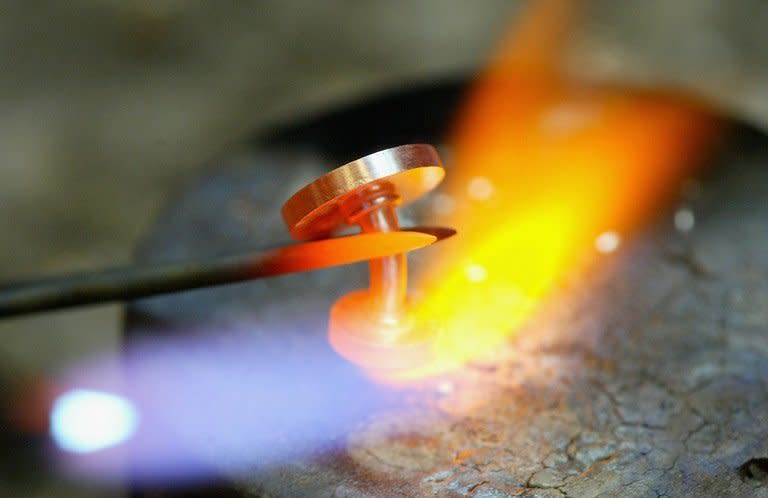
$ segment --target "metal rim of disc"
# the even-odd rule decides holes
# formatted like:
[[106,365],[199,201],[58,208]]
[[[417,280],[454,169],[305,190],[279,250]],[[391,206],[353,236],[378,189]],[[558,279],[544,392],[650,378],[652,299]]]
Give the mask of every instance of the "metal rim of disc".
[[347,196],[379,182],[386,182],[393,185],[403,204],[411,203],[436,187],[444,177],[444,172],[438,152],[433,146],[425,144],[409,144],[383,150],[353,161],[331,171],[315,180],[298,191],[286,201],[281,210],[283,218],[292,236],[297,239],[304,240],[328,236],[332,232],[344,224],[345,220],[339,209],[339,203]]

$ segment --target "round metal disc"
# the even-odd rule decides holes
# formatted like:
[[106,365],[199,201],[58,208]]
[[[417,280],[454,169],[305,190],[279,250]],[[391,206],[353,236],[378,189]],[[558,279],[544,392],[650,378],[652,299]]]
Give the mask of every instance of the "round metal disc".
[[406,370],[421,367],[429,363],[433,358],[433,347],[439,333],[439,328],[430,323],[415,323],[406,319],[401,322],[392,323],[382,320],[379,310],[368,290],[359,290],[346,295],[337,300],[331,310],[329,320],[329,341],[336,352],[351,362],[370,370]]
[[410,144],[380,151],[356,160],[334,170],[315,180],[294,194],[282,207],[282,216],[292,236],[297,239],[304,240],[325,237],[345,223],[345,219],[340,210],[339,205],[344,198],[380,182],[393,185],[403,204],[414,201],[437,186],[444,177],[444,171],[438,154],[434,147],[424,144]]

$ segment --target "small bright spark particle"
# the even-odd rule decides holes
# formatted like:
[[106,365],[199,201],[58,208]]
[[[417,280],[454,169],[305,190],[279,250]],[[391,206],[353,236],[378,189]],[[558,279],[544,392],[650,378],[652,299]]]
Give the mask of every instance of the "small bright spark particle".
[[595,122],[598,116],[598,109],[591,105],[576,102],[578,103],[563,103],[550,109],[540,117],[540,126],[552,134],[566,134],[575,132],[585,128]]
[[50,433],[59,447],[65,450],[77,453],[89,453],[116,445],[130,438],[136,430],[139,418],[137,411],[131,402],[118,395],[97,391],[79,389],[65,392],[55,400],[50,415]]
[[614,231],[606,231],[597,236],[595,240],[595,247],[597,251],[606,254],[615,251],[621,245],[621,238],[620,234]]
[[456,203],[455,199],[451,196],[443,193],[439,193],[434,195],[431,206],[435,214],[440,215],[449,215],[455,211],[456,207]]
[[690,209],[686,208],[681,208],[675,212],[674,217],[674,225],[677,230],[681,232],[687,232],[691,231],[694,227],[695,223],[695,218],[694,214]]
[[485,281],[488,275],[486,268],[481,265],[477,264],[469,264],[465,269],[465,275],[467,279],[471,282],[475,283],[479,283]]
[[439,383],[436,387],[438,392],[445,395],[450,394],[454,391],[454,385],[452,382],[448,381],[444,381]]
[[472,178],[468,184],[467,191],[470,198],[476,201],[484,201],[489,199],[494,194],[494,185],[488,178],[480,176]]

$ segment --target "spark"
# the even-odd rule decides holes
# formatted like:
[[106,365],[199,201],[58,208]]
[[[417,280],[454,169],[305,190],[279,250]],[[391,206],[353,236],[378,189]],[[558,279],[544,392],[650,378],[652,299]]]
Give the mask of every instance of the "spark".
[[694,228],[695,224],[695,218],[694,214],[691,209],[685,208],[681,208],[675,212],[674,217],[674,225],[677,230],[681,232],[689,232]]
[[476,201],[486,201],[494,194],[494,185],[488,178],[480,176],[472,178],[468,184],[467,191],[470,198]]
[[621,245],[621,238],[620,234],[614,231],[606,231],[597,236],[595,240],[595,247],[597,251],[606,254],[613,252]]
[[465,269],[465,275],[467,279],[471,282],[476,283],[480,283],[486,280],[488,276],[487,270],[484,266],[477,264],[469,264]]
[[598,118],[598,111],[592,106],[582,103],[569,103],[565,102],[560,105],[542,113],[540,124],[545,130],[553,134],[566,134],[575,132],[584,129],[594,123]]

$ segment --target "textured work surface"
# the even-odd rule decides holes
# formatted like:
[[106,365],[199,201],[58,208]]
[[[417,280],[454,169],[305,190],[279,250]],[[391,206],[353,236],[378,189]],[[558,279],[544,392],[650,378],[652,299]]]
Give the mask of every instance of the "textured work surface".
[[[547,496],[768,496],[768,272],[768,171],[765,167],[765,138],[755,137],[737,142],[710,177],[691,190],[690,204],[696,215],[696,226],[689,234],[677,233],[668,217],[609,257],[585,278],[574,279],[499,351],[427,386],[417,404],[395,411],[374,414],[330,450],[282,466],[233,476],[234,485],[257,496]],[[272,178],[282,178],[279,158],[250,159],[238,167],[224,168],[184,197],[155,230],[141,254],[145,259],[214,252],[247,243],[252,236],[275,237],[286,232],[272,213],[291,186]],[[300,302],[312,313],[323,314],[323,307],[360,281],[361,268],[348,268],[146,301],[132,306],[128,332],[173,325],[191,318],[233,319],[247,312],[266,321]],[[320,165],[307,161],[297,174],[311,177]],[[214,463],[226,466],[226,456]]]
[[[403,6],[393,2],[292,1],[230,2],[138,2],[77,0],[73,2],[3,2],[0,30],[8,48],[1,56],[5,70],[1,86],[5,112],[0,117],[0,162],[3,168],[0,195],[6,215],[0,221],[0,274],[6,279],[127,262],[132,248],[169,194],[223,148],[280,118],[289,119],[415,80],[428,80],[479,66],[520,2],[486,0],[483,4],[441,0],[410,2],[405,16]],[[717,0],[640,0],[620,2],[597,0],[574,51],[572,65],[580,76],[619,81],[636,81],[653,86],[668,81],[701,93],[766,127],[768,115],[766,84],[766,2]],[[116,348],[120,308],[110,307],[38,316],[0,323],[0,357],[14,380],[26,373],[49,373],[102,349]],[[40,465],[32,465],[29,480],[12,489],[8,486],[20,475],[14,460],[3,473],[1,494],[33,493],[41,488]]]

